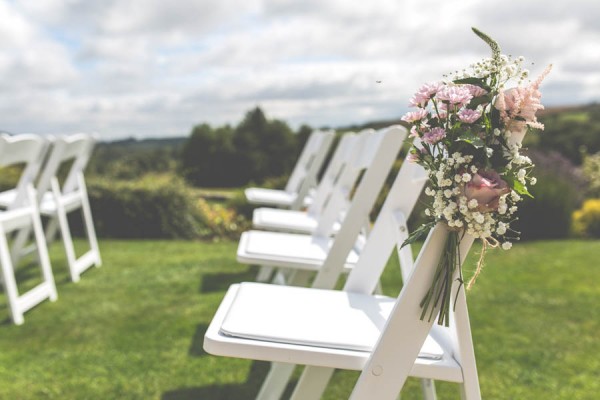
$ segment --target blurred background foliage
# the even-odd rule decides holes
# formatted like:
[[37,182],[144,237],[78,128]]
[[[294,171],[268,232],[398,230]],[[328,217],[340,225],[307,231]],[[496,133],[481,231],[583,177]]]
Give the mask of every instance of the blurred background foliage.
[[[268,118],[260,107],[248,111],[237,125],[210,126],[204,123],[194,126],[187,137],[168,139],[125,140],[98,144],[86,173],[94,215],[100,237],[146,237],[220,239],[234,238],[250,226],[252,208],[243,197],[243,188],[248,186],[283,187],[305,142],[313,129],[303,125],[295,131],[283,121]],[[524,240],[576,237],[599,237],[600,203],[600,104],[547,109],[540,113],[539,118],[545,125],[545,130],[526,135],[524,146],[536,165],[535,172],[539,183],[530,189],[535,198],[523,201],[515,227]],[[366,128],[381,128],[401,121],[393,120],[337,128],[338,136],[344,131],[359,131]],[[371,215],[375,216],[394,177],[392,172]],[[410,220],[411,227],[419,225],[423,206],[419,204]],[[399,156],[393,171],[399,170],[404,151]],[[0,186],[14,175],[2,174]]]

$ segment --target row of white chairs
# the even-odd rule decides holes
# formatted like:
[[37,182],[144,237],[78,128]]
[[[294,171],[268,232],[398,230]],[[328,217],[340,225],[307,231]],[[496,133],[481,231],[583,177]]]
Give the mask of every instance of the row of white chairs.
[[[254,227],[262,229],[245,232],[241,237],[237,253],[238,262],[261,265],[257,281],[231,285],[205,334],[204,348],[209,354],[273,362],[271,368],[258,394],[257,399],[280,399],[297,364],[305,366],[291,399],[317,399],[321,397],[335,369],[360,370],[361,374],[352,391],[352,399],[396,399],[408,376],[420,377],[426,400],[436,399],[434,380],[454,381],[460,385],[462,398],[470,400],[481,398],[465,297],[457,275],[452,288],[455,306],[451,313],[449,328],[433,324],[435,319],[421,320],[420,302],[430,285],[448,233],[441,224],[432,229],[415,262],[410,246],[399,247],[409,235],[407,223],[426,181],[426,172],[418,165],[404,160],[372,228],[369,219],[369,214],[408,133],[402,126],[393,126],[379,131],[368,130],[343,135],[319,184],[313,189],[310,202],[298,197],[311,193],[310,187],[301,194],[286,188],[278,198],[294,198],[295,204],[273,201],[274,195],[262,203],[291,209],[257,208],[254,213]],[[379,277],[395,247],[398,253],[403,285],[397,298],[380,295]],[[461,243],[461,265],[474,239],[466,235]],[[248,199],[256,204],[259,192],[269,198],[269,191],[250,188]],[[302,167],[306,179],[315,184],[306,167]],[[335,290],[344,274],[346,278],[341,290]],[[298,204],[309,204],[304,212]],[[298,163],[309,150],[306,146]]]
[[[71,281],[77,282],[83,272],[92,266],[101,266],[101,259],[83,173],[96,142],[92,135],[84,134],[56,137],[46,137],[30,134],[11,135],[2,134],[0,138],[0,167],[3,173],[10,171],[22,171],[16,186],[0,193],[0,255],[1,272],[0,276],[12,321],[18,325],[24,323],[24,313],[45,300],[56,301],[57,293],[47,247],[60,233],[66,255]],[[41,283],[28,290],[19,290],[16,271],[22,259],[30,254],[34,255],[33,261],[37,263],[41,271]],[[89,244],[89,250],[77,257],[67,214],[81,209],[86,236]],[[64,175],[64,180],[58,178]]]

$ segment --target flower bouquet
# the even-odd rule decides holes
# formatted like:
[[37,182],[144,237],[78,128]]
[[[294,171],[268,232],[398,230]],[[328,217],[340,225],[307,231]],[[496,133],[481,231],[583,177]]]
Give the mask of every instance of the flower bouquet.
[[[459,72],[446,76],[444,81],[424,84],[410,100],[410,105],[417,108],[401,118],[410,125],[410,136],[416,139],[411,147],[409,159],[423,166],[428,173],[429,184],[424,193],[432,199],[424,213],[430,220],[412,233],[403,245],[413,242],[427,232],[438,222],[445,223],[450,232],[431,287],[421,302],[422,311],[421,319],[435,317],[434,313],[439,307],[438,324],[448,326],[451,297],[452,276],[460,261],[458,251],[461,235],[468,234],[483,240],[483,250],[475,273],[468,286],[473,284],[483,265],[483,257],[487,246],[510,249],[513,240],[518,240],[519,233],[511,229],[518,203],[526,196],[532,197],[527,188],[537,181],[531,174],[533,165],[530,159],[521,153],[521,142],[528,129],[544,129],[536,118],[536,112],[541,108],[539,86],[552,67],[547,67],[538,79],[532,82],[528,81],[528,71],[523,67],[524,57],[513,58],[502,54],[497,43],[487,35],[473,27],[474,33],[487,43],[492,51],[492,57],[484,59]],[[460,273],[460,286],[464,282]],[[508,89],[507,84],[516,84]]]

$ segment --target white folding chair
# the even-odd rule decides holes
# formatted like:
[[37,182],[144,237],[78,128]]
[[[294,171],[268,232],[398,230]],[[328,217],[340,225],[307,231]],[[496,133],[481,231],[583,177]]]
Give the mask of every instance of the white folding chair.
[[[367,135],[373,130],[365,130],[357,135],[352,132],[345,133],[342,137],[315,192],[312,202],[306,211],[262,207],[254,210],[253,215],[253,227],[257,229],[297,233],[313,233],[316,229],[321,215],[327,212],[326,208],[336,207],[338,213],[344,213],[344,207],[350,203],[348,198],[343,201],[329,202],[332,197],[342,200],[343,196],[332,195],[335,190],[344,190],[346,184],[340,181],[340,177],[344,176],[352,178],[342,172],[352,163],[354,158],[360,154],[359,147],[362,140],[361,136]],[[335,233],[339,230],[340,224],[336,223],[333,229]]]
[[[84,271],[93,266],[101,267],[101,257],[96,235],[83,172],[91,156],[96,140],[91,134],[76,134],[60,137],[53,142],[51,150],[37,185],[38,194],[40,202],[40,213],[50,218],[46,230],[46,239],[50,244],[54,239],[59,229],[67,258],[71,278],[72,282],[77,282]],[[85,253],[77,258],[68,221],[68,214],[79,209],[81,210],[85,230],[89,248]],[[71,167],[61,187],[57,174],[61,166],[71,162]]]
[[[400,169],[391,187],[381,212],[391,212],[386,210],[394,209],[394,213],[402,215],[404,219],[408,219],[412,212],[427,179],[427,175],[424,169],[416,163],[405,160]],[[274,363],[259,393],[258,399],[267,399],[278,398],[283,392],[294,370],[294,364]],[[313,283],[313,287],[324,289],[333,289],[341,273],[348,271],[348,266],[343,264],[343,257],[335,257],[336,252],[344,251],[341,247],[333,245],[319,273]],[[412,252],[410,246],[406,246],[399,253],[399,258],[404,280],[408,278],[408,271],[412,270],[413,261]],[[427,400],[435,400],[435,388],[431,381],[423,380],[422,385]],[[391,247],[387,254],[374,251],[373,257],[383,257],[377,261],[386,263]],[[408,229],[404,221],[398,231],[404,235],[408,235]],[[298,284],[305,283],[296,276],[292,275],[292,279],[287,283]],[[363,250],[372,251],[374,240],[369,238],[367,244],[372,243]],[[394,237],[394,230],[385,233]],[[378,221],[382,220],[378,216]],[[379,231],[383,230],[380,226]]]
[[[420,302],[429,289],[448,234],[444,225],[438,224],[430,233],[415,263],[401,264],[405,284],[397,298],[372,295],[391,252],[409,236],[406,227],[405,196],[398,196],[401,187],[394,185],[378,217],[357,263],[351,272],[342,291],[328,289],[343,266],[338,262],[333,271],[321,270],[312,288],[246,283],[231,286],[215,315],[205,335],[204,348],[210,354],[270,361],[278,365],[301,364],[306,366],[291,399],[319,399],[335,369],[360,370],[361,374],[353,390],[351,399],[396,399],[408,376],[459,383],[463,400],[481,399],[468,316],[465,293],[459,281],[458,268],[453,278],[452,295],[455,303],[450,315],[450,327],[434,326],[435,318],[422,320]],[[474,239],[467,235],[460,241],[461,266]],[[406,258],[411,248],[405,247],[399,253],[401,261]],[[259,398],[278,398],[266,393],[260,392]]]
[[306,143],[287,182],[285,189],[281,190],[261,188],[247,188],[244,192],[249,203],[253,204],[294,209],[301,209],[308,201],[307,196],[311,190],[317,185],[317,176],[323,164],[334,137],[334,131],[330,130],[326,131],[317,130],[312,133]]
[[[270,278],[273,267],[288,271],[293,275],[284,281],[289,284],[305,285],[314,272],[322,269],[329,270],[338,263],[348,270],[354,267],[365,238],[358,234],[368,221],[369,214],[406,135],[406,130],[398,125],[371,134],[359,147],[361,154],[353,168],[346,168],[343,173],[353,177],[352,182],[341,176],[340,180],[352,185],[359,176],[360,171],[365,170],[338,233],[332,239],[333,228],[339,216],[334,206],[332,212],[323,214],[313,235],[275,232],[255,231],[244,232],[241,237],[237,253],[237,258],[239,262],[261,266],[257,280],[266,281]],[[402,168],[408,171],[402,175],[405,191],[416,193],[413,204],[421,191],[425,181],[424,175],[414,178],[413,168],[418,169],[413,164],[405,163]],[[330,202],[344,201],[347,196],[342,189],[333,193],[342,200],[331,197]],[[345,192],[351,191],[352,187],[346,187]],[[281,280],[282,276],[279,274],[275,276]]]
[[[39,171],[41,162],[49,143],[40,136],[25,134],[16,136],[0,135],[0,167],[6,167],[16,165],[24,165],[23,171],[16,187],[13,191],[13,199],[0,214],[0,257],[2,282],[12,320],[18,326],[24,322],[24,313],[46,299],[54,301],[58,298],[47,249],[37,201],[33,187],[33,182]],[[11,250],[9,242],[12,238],[17,244],[22,240],[23,236],[28,236],[33,229],[34,238],[37,244],[37,258],[41,271],[42,282],[38,284],[33,288],[20,294],[15,273],[19,257],[15,255],[20,249],[19,245],[14,245]]]
[[[95,231],[83,172],[91,156],[96,141],[92,134],[75,134],[51,139],[51,145],[36,184],[37,198],[41,215],[49,218],[46,228],[46,239],[48,244],[52,243],[60,230],[72,282],[78,282],[82,273],[92,266],[101,266],[101,257]],[[68,214],[79,209],[82,213],[84,226],[90,249],[78,258],[76,254],[68,221]],[[11,190],[0,193],[0,206],[5,207],[13,201],[16,192]],[[21,255],[27,254],[33,250],[34,246],[24,247],[28,235],[21,235],[16,246],[21,246]],[[69,166],[68,171],[62,187],[57,176],[64,165]]]

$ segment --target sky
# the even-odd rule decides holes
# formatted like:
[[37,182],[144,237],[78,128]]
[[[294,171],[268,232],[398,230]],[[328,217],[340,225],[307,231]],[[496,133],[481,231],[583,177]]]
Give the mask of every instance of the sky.
[[237,124],[248,110],[259,105],[269,117],[285,120],[294,128],[303,125],[335,127],[401,117],[408,109],[408,100],[422,83],[441,79],[442,75],[463,68],[490,54],[487,46],[470,31],[473,25],[496,39],[505,54],[525,57],[533,78],[552,62],[553,71],[542,86],[542,102],[548,106],[577,105],[600,101],[600,8],[595,0],[550,1],[546,0],[466,0],[456,1],[424,0],[61,0],[0,0],[0,131],[48,134],[94,132],[105,140],[188,136],[193,126],[205,122],[212,125]]

